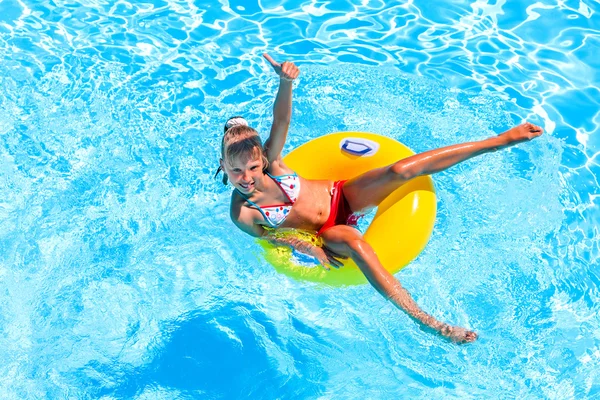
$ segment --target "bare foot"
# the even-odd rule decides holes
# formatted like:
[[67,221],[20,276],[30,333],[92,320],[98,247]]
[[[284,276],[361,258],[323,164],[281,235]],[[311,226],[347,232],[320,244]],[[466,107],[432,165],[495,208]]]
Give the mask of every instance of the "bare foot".
[[540,127],[527,122],[522,124],[512,128],[509,130],[499,135],[498,138],[502,139],[503,143],[501,147],[506,147],[514,145],[518,143],[531,140],[543,134],[543,129]]
[[464,328],[444,324],[444,327],[440,331],[441,335],[446,337],[456,343],[467,343],[474,342],[478,337],[477,333],[468,330]]

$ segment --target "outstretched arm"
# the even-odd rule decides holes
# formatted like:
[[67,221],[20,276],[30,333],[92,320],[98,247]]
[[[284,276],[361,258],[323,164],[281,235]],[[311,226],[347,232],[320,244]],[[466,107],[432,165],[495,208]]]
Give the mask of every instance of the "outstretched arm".
[[286,62],[279,64],[265,52],[264,56],[271,65],[275,71],[280,77],[280,82],[273,109],[273,122],[269,137],[265,144],[266,155],[269,162],[278,160],[286,140],[292,113],[292,94],[293,80],[298,77],[299,71],[296,65],[290,62]]

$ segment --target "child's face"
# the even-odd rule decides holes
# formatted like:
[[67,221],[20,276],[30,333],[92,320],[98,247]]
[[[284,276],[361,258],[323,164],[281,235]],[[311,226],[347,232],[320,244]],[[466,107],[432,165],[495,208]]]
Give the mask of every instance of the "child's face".
[[249,196],[255,189],[255,183],[261,181],[263,174],[263,162],[260,156],[256,158],[251,154],[243,156],[235,157],[227,161],[221,161],[221,166],[227,174],[229,180],[236,189]]

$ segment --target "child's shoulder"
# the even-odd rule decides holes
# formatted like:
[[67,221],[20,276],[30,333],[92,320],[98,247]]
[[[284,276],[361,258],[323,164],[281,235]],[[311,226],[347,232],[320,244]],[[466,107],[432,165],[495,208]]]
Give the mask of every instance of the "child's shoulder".
[[247,207],[243,207],[246,201],[243,197],[237,190],[233,190],[231,195],[230,208],[230,216],[233,221],[245,221],[249,218],[251,213],[247,212],[250,211]]
[[238,191],[234,189],[231,194],[230,203],[230,209],[232,210],[237,209],[241,209],[244,204],[246,200]]
[[234,190],[231,195],[230,212],[230,217],[234,224],[243,231],[253,236],[258,237],[262,236],[264,233],[264,229],[257,224],[261,213],[256,210],[245,206],[244,205],[246,201],[238,192]]

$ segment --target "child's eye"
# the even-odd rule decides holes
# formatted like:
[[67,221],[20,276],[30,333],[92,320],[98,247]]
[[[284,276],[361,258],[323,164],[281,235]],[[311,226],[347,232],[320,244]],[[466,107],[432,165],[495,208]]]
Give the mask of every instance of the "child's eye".
[[253,171],[257,169],[259,167],[255,166],[252,166],[251,169]]

